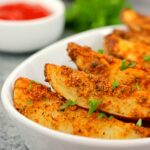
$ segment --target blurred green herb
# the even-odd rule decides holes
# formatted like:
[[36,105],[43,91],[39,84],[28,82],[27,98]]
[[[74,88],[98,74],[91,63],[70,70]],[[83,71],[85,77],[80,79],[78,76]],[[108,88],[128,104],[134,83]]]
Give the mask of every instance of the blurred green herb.
[[107,118],[107,116],[104,112],[100,112],[98,115],[98,119],[101,119],[105,117]]
[[144,61],[150,61],[150,56],[144,56]]
[[99,54],[103,54],[104,52],[104,50],[100,49],[98,51]]
[[139,119],[136,124],[136,126],[141,127],[142,125],[142,119]]
[[95,112],[98,108],[100,104],[102,104],[103,101],[101,100],[96,100],[92,98],[89,100],[89,112],[88,112],[90,115],[94,113],[92,112]]
[[78,32],[81,31],[93,28],[95,28],[108,25],[119,24],[120,22],[120,21],[119,17],[121,12],[124,8],[130,7],[125,0],[105,0],[107,1],[101,0],[75,0],[71,6],[67,9],[66,17],[67,23],[67,27]]
[[68,107],[71,106],[73,106],[77,104],[77,101],[67,100],[66,103],[65,103],[61,106],[61,110],[63,110]]

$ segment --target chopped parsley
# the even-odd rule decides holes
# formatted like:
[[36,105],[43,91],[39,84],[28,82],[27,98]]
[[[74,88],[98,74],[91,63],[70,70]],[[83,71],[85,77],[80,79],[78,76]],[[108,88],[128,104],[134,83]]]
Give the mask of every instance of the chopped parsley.
[[32,83],[34,82],[30,81],[29,86],[29,90],[32,91]]
[[110,120],[115,117],[111,115],[109,116],[103,112],[100,112],[98,115],[98,119],[101,119],[105,117],[109,120]]
[[126,59],[123,59],[121,65],[120,69],[123,70],[127,69],[126,68]]
[[112,115],[107,118],[110,120],[115,117],[113,116]]
[[136,63],[134,62],[129,62],[128,65],[126,59],[123,59],[120,67],[121,70],[126,70],[124,69],[135,67],[136,65]]
[[107,116],[104,112],[100,112],[98,115],[98,119],[102,119],[103,117],[107,117]]
[[90,99],[89,102],[89,112],[88,112],[90,115],[97,110],[99,106],[102,102],[102,100],[100,100]]
[[135,87],[138,91],[140,88],[140,87],[138,83],[135,83]]
[[141,127],[142,125],[142,119],[139,119],[136,124],[136,126]]
[[32,91],[33,86],[32,85],[33,83],[37,83],[35,82],[37,81],[31,80],[29,84],[29,90]]
[[146,55],[148,56],[144,56],[144,61],[150,61],[150,56]]
[[129,65],[128,63],[127,68],[131,68],[136,66],[136,63],[134,62],[129,62]]
[[105,52],[101,49],[99,49],[98,52],[99,54],[103,54]]
[[114,80],[114,82],[112,84],[112,88],[113,90],[119,86],[119,85],[118,81]]
[[61,106],[61,110],[63,110],[68,107],[71,106],[73,106],[77,104],[77,101],[67,100],[66,103],[65,103]]
[[32,105],[33,103],[33,102],[30,98],[28,101],[27,99],[27,104]]

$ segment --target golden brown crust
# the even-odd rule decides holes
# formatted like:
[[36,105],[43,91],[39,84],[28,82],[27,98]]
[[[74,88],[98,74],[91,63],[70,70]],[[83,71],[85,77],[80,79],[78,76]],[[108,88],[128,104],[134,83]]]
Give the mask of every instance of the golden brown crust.
[[144,43],[139,41],[133,41],[129,39],[122,37],[114,32],[113,33],[108,35],[105,37],[105,41],[104,45],[105,49],[107,52],[109,54],[122,59],[124,58],[130,61],[132,61],[138,63],[142,67],[147,69],[148,71],[150,68],[150,61],[145,61],[144,58],[146,56],[150,56],[150,45]]
[[131,31],[119,30],[114,30],[113,33],[114,33],[123,39],[129,40],[132,41],[136,41],[137,42],[138,41],[143,42],[147,44],[150,44],[150,35],[146,33],[141,32],[137,32],[133,31],[135,32]]
[[127,24],[129,28],[134,31],[139,32],[149,33],[150,31],[150,18],[149,16],[145,16],[134,11],[135,10],[128,9],[126,9],[122,12],[121,17],[121,18],[124,24],[125,22],[126,26]]
[[80,46],[74,43],[69,43],[67,48],[68,54],[70,57],[75,63],[79,69],[87,73],[92,73],[90,74],[101,76],[101,78],[105,78],[105,80],[107,79],[111,84],[115,81],[114,80],[118,81],[120,85],[126,85],[132,87],[133,90],[135,88],[135,84],[138,83],[140,87],[141,90],[149,90],[150,88],[150,77],[149,73],[148,73],[140,67],[136,65],[135,67],[124,69],[126,70],[121,70],[120,67],[122,63],[122,61],[121,60],[108,55],[101,54],[97,54],[99,53],[93,51],[90,47],[82,46]]
[[141,90],[132,90],[132,87],[125,85],[120,85],[116,88],[114,89],[113,90],[112,85],[107,79],[100,77],[102,76],[95,76],[91,74],[86,74],[85,72],[74,70],[70,68],[63,66],[59,66],[51,64],[47,64],[45,67],[45,75],[46,79],[55,90],[58,93],[66,99],[77,100],[79,106],[86,108],[89,108],[89,102],[91,98],[93,98],[97,100],[103,101],[99,108],[99,110],[124,118],[134,119],[136,120],[139,118],[146,119],[150,119],[150,97],[148,93]]
[[[85,110],[79,107],[73,108],[75,106],[66,108],[64,111],[60,111],[60,107],[64,104],[64,100],[60,98],[56,94],[52,92],[45,86],[25,78],[20,78],[16,80],[14,87],[14,104],[17,110],[22,114],[28,118],[38,123],[51,129],[52,129],[67,133],[72,134],[83,136],[96,138],[117,139],[123,139],[138,138],[149,137],[150,135],[150,129],[142,127],[138,127],[134,125],[136,124],[130,123],[125,123],[114,118],[110,119],[106,118],[98,119],[97,117],[98,113],[95,113],[91,116],[89,116],[87,110]],[[27,101],[32,99],[32,104],[31,100],[30,103]],[[31,86],[31,82],[32,84],[32,89]]]

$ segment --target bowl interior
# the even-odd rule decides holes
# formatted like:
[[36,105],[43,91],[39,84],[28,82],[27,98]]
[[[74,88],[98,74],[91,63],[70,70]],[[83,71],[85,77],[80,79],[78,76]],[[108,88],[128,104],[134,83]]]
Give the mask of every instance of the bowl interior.
[[[2,92],[2,102],[5,109],[10,115],[14,116],[18,113],[15,109],[13,105],[12,96],[14,81],[19,77],[26,77],[42,83],[47,84],[43,81],[45,80],[44,75],[44,65],[47,63],[52,63],[60,65],[65,65],[73,67],[75,67],[75,65],[71,62],[69,57],[67,56],[66,47],[68,42],[75,42],[79,44],[86,45],[90,46],[95,50],[101,49],[103,44],[103,39],[105,35],[109,33],[114,29],[122,28],[125,29],[125,27],[123,26],[114,26],[110,27],[107,27],[90,31],[68,38],[53,45],[35,54],[29,58],[13,71],[9,77],[7,79],[3,87]],[[136,142],[137,140],[129,140],[128,139],[128,143],[129,145],[129,141],[131,142],[130,144],[136,144],[136,143],[140,144],[145,142],[149,143],[150,139],[148,138],[145,140],[138,140],[139,141],[140,142]],[[89,138],[86,138],[82,137],[80,142],[82,142],[82,139],[86,144],[87,142],[88,144],[87,139],[89,139],[89,143],[91,143],[95,140],[95,143],[100,144],[99,140]],[[120,142],[112,140],[111,141],[109,140],[110,143],[113,142],[121,145],[122,142],[126,142],[127,140],[122,140]],[[29,127],[30,126],[28,120],[26,120],[26,125],[27,123]],[[21,120],[23,116],[20,115],[18,118]],[[46,134],[52,130],[46,131],[48,131]],[[71,137],[76,137],[72,135]],[[42,127],[40,128],[44,128],[46,127]],[[107,140],[104,141],[107,142]]]

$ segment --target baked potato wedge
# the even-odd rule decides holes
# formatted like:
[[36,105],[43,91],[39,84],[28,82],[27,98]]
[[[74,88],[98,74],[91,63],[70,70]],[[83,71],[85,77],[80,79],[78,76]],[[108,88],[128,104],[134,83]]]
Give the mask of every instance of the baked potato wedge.
[[150,35],[146,33],[140,32],[127,31],[123,30],[114,30],[113,33],[124,39],[132,41],[137,41],[144,42],[146,44],[150,44]]
[[142,67],[147,69],[148,71],[150,68],[150,45],[144,43],[139,41],[132,41],[128,39],[126,39],[118,35],[118,34],[113,33],[106,36],[105,39],[104,47],[107,53],[114,56],[122,59],[126,59],[130,61],[135,62],[142,66]]
[[[149,92],[150,88],[150,74],[137,65],[132,67],[126,68],[125,70],[121,70],[121,67],[123,63],[123,61],[112,56],[98,53],[94,51],[89,47],[85,46],[81,46],[74,43],[69,43],[67,48],[68,54],[73,61],[74,61],[78,68],[78,69],[83,71],[87,73],[92,73],[90,74],[101,76],[101,78],[105,78],[106,79],[112,84],[115,80],[119,82],[120,85],[127,85],[133,88],[134,90],[136,84],[139,85],[140,90],[144,90],[148,92]],[[130,62],[125,62],[128,63]]]
[[121,18],[124,24],[125,23],[132,31],[139,32],[150,33],[150,17],[148,16],[147,16],[140,14],[133,10],[129,9],[126,9],[122,12],[121,17]]
[[33,121],[51,129],[57,130],[63,132],[71,134],[83,136],[96,138],[117,139],[124,139],[137,138],[150,137],[150,129],[136,126],[134,123],[125,123],[114,118],[110,119],[106,117],[99,119],[97,118],[98,113],[94,113],[93,115],[89,116],[87,110],[81,108],[77,106],[71,106],[61,111],[61,106],[65,103],[64,99],[58,97],[56,93],[51,92],[49,88],[26,78],[20,78],[16,80],[14,87],[14,104],[17,110],[22,114]]
[[126,118],[130,119],[137,120],[140,118],[148,120],[150,119],[150,97],[148,93],[143,91],[137,90],[133,90],[132,87],[125,85],[120,85],[116,80],[116,83],[111,84],[105,77],[92,75],[93,74],[88,74],[82,71],[74,70],[68,67],[64,66],[59,66],[51,64],[46,64],[45,67],[45,73],[46,81],[50,83],[50,84],[54,89],[54,90],[66,99],[72,100],[73,101],[77,101],[77,105],[87,109],[90,109],[90,103],[91,103],[93,99],[99,104],[97,109],[112,115],[118,116],[122,118]]

